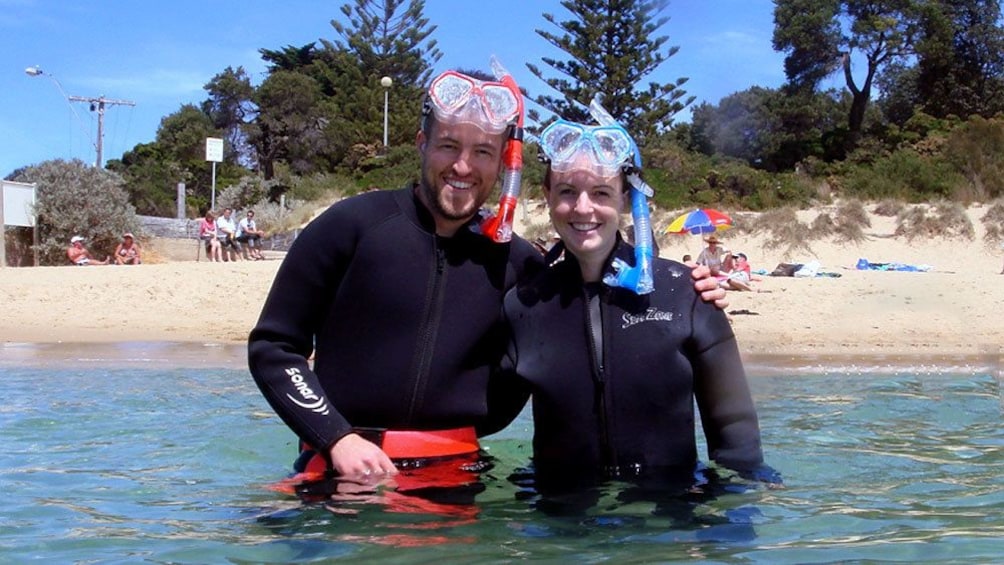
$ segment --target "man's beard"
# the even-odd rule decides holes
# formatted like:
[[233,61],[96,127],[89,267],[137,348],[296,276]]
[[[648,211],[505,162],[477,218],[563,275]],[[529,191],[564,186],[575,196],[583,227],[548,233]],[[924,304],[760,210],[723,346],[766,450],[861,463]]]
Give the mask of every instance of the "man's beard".
[[437,184],[433,181],[437,180],[427,173],[423,175],[423,181],[418,188],[424,196],[425,201],[435,215],[451,221],[466,221],[474,216],[483,202],[478,202],[477,199],[471,201],[469,206],[465,206],[464,210],[456,210],[446,204],[441,197],[444,191],[437,191]]

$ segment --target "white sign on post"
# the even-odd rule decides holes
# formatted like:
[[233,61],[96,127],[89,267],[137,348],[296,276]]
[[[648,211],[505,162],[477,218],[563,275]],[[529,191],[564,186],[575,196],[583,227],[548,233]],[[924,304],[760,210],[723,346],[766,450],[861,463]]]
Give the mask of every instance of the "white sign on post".
[[13,226],[33,227],[35,222],[34,208],[35,204],[35,184],[19,183],[8,181],[2,181],[2,194],[0,194],[0,203],[2,203],[2,212],[0,216],[3,220],[4,225]]
[[223,151],[224,143],[222,138],[206,138],[206,160],[214,162],[223,162]]
[[216,162],[223,162],[223,139],[219,138],[206,138],[206,160],[212,162],[211,210],[215,210],[215,192]]

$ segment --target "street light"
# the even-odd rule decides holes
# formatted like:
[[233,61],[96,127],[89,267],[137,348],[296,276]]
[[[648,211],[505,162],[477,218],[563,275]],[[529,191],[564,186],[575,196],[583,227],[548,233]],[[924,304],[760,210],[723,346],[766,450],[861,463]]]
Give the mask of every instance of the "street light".
[[392,79],[388,76],[385,76],[380,79],[380,83],[384,88],[384,118],[383,141],[384,148],[386,149],[388,145],[388,112],[389,90],[393,83]]
[[[33,77],[46,76],[52,81],[66,101],[74,115],[79,125],[88,138],[92,134],[84,127],[84,123],[74,107],[70,102],[70,98],[66,93],[61,84],[53,75],[45,72],[38,66],[28,66],[24,71],[27,75]],[[97,145],[94,145],[95,149],[98,150]]]
[[68,96],[57,79],[50,74],[46,73],[38,66],[32,66],[25,69],[26,74],[33,77],[44,75],[49,77],[57,87],[69,105],[82,129],[90,136],[74,106],[69,102],[73,101],[89,103],[91,111],[96,111],[98,115],[98,123],[96,143],[93,143],[96,151],[96,158],[95,165],[98,169],[103,167],[103,121],[106,105],[122,105],[135,106],[134,101],[110,99],[103,96],[93,97]]

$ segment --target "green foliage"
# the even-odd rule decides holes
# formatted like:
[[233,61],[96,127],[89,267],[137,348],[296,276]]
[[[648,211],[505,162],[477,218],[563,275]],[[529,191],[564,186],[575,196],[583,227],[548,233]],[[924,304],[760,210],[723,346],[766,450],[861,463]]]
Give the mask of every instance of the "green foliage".
[[988,118],[1004,110],[1004,29],[1000,26],[1001,14],[999,2],[980,0],[953,0],[924,3],[920,18],[922,34],[917,44],[917,58],[914,88],[917,94],[915,104],[931,115],[939,117],[980,115]]
[[430,82],[432,67],[442,56],[436,41],[429,38],[438,27],[430,24],[424,13],[425,2],[421,0],[355,0],[350,4],[343,4],[340,10],[348,23],[332,20],[331,24],[342,39],[332,43],[339,50],[354,53],[361,68],[371,69],[376,77],[388,76],[405,84],[425,84]]
[[844,180],[844,185],[848,195],[867,200],[876,200],[891,198],[915,202],[928,199],[949,197],[962,180],[949,163],[941,159],[924,158],[911,148],[904,148],[878,158],[872,163],[866,163],[848,166]]
[[840,2],[836,0],[788,0],[775,2],[773,44],[774,50],[785,52],[784,69],[790,88],[795,91],[812,92],[816,90],[820,82],[833,72],[835,54],[840,51],[841,31],[837,17],[840,12]]
[[553,14],[543,13],[544,19],[559,29],[558,33],[537,29],[538,35],[568,55],[566,62],[543,56],[542,62],[562,77],[549,79],[537,65],[526,64],[531,73],[558,92],[558,96],[538,96],[534,101],[562,118],[580,122],[590,121],[586,108],[596,94],[601,94],[604,108],[633,134],[641,145],[671,125],[673,117],[693,101],[681,87],[689,79],[681,78],[672,83],[648,82],[647,87],[641,82],[678,51],[678,47],[663,48],[669,37],[654,35],[669,19],[658,15],[667,7],[664,2],[629,0],[569,0],[561,4],[571,14],[571,19],[559,22]]
[[217,130],[222,132],[226,145],[224,152],[224,161],[233,164],[241,163],[251,165],[255,162],[253,151],[248,141],[244,127],[258,111],[252,101],[254,90],[249,77],[243,67],[232,68],[228,66],[224,71],[216,75],[204,87],[210,97],[201,104],[202,111],[208,116]]
[[[814,92],[821,81],[838,70],[843,70],[846,86],[852,97],[846,128],[852,135],[849,141],[853,143],[863,128],[875,75],[884,68],[911,54],[918,28],[918,0],[775,0],[775,19],[774,48],[786,52],[785,67],[789,91]],[[864,78],[859,85],[851,70],[853,60],[864,64]]]
[[167,155],[163,144],[155,143],[137,144],[132,150],[125,152],[120,160],[109,160],[106,166],[107,170],[119,173],[123,177],[130,202],[135,206],[137,213],[145,215],[168,217],[174,216],[176,212],[177,183],[191,176],[182,170],[180,163]]
[[801,175],[785,174],[772,174],[750,167],[742,161],[717,157],[708,157],[689,152],[672,142],[653,143],[645,152],[644,169],[645,180],[655,189],[654,203],[662,209],[673,209],[695,206],[704,206],[759,210],[782,205],[805,205],[814,197],[812,179]]
[[987,120],[978,116],[973,116],[966,123],[952,131],[949,135],[944,149],[945,157],[965,179],[964,190],[954,196],[963,200],[990,200],[1004,195],[1004,119]]
[[216,201],[217,211],[228,207],[234,210],[243,210],[257,205],[268,200],[278,182],[274,180],[267,180],[254,175],[245,175],[238,183],[225,187],[218,195]]
[[717,154],[744,160],[751,166],[769,171],[790,170],[798,163],[809,158],[828,158],[824,143],[824,135],[837,129],[848,108],[835,93],[807,93],[791,95],[778,90],[754,87],[725,97],[717,105],[703,104],[694,109],[691,128],[686,132],[685,145],[708,155]]
[[[692,102],[682,89],[685,77],[664,85],[646,79],[678,51],[659,33],[666,21],[666,2],[631,0],[571,0],[561,3],[567,18],[542,15],[554,28],[536,34],[569,56],[563,61],[545,58],[528,68],[557,92],[534,100],[568,119],[589,120],[584,109],[595,93],[638,139],[644,154],[646,180],[656,189],[654,205],[667,210],[701,205],[758,210],[787,205],[802,206],[831,194],[873,200],[892,198],[915,202],[947,197],[964,202],[1004,196],[1004,119],[988,117],[1004,108],[1004,52],[998,2],[958,0],[921,3],[916,0],[775,0],[774,48],[784,51],[788,83],[780,90],[755,86],[694,108],[693,121],[668,128],[674,115]],[[121,175],[130,200],[141,214],[174,216],[176,184],[185,181],[189,216],[199,216],[209,205],[212,167],[204,159],[205,137],[225,138],[225,161],[216,168],[217,200],[239,206],[275,202],[285,193],[287,206],[275,215],[293,222],[289,202],[331,198],[331,191],[346,195],[374,187],[397,188],[416,180],[421,164],[413,146],[424,86],[441,55],[432,36],[436,28],[423,16],[425,2],[417,0],[348,0],[331,22],[335,38],[299,46],[260,50],[269,74],[256,86],[243,68],[228,66],[206,84],[207,99],[200,104],[187,105],[162,120],[155,142],[138,145],[106,166]],[[532,142],[524,145],[523,196],[538,194],[544,171]],[[820,83],[853,61],[856,78],[839,91],[816,92]],[[381,144],[385,94],[388,101],[389,149]],[[866,105],[873,81],[883,94],[879,104]],[[394,80],[389,90],[379,85],[382,75]],[[842,224],[838,213],[829,227],[839,232]],[[860,129],[851,128],[852,113],[862,121]],[[901,56],[915,47],[917,58]],[[554,78],[542,76],[549,66]]]
[[38,248],[41,264],[63,265],[68,263],[65,251],[73,234],[86,237],[86,245],[95,257],[102,258],[112,252],[125,231],[130,231],[141,237],[134,208],[129,202],[122,178],[116,173],[88,166],[80,160],[67,161],[55,160],[21,169],[13,180],[17,182],[37,183],[36,213],[38,218],[39,243]]
[[391,147],[386,155],[377,159],[379,166],[372,168],[365,172],[356,184],[361,189],[383,188],[381,189],[406,187],[418,181],[418,177],[421,166],[419,153],[414,146]]
[[317,173],[313,175],[292,178],[287,194],[288,198],[309,202],[322,201],[327,201],[332,198],[331,194],[346,195],[358,193],[357,183],[351,178],[344,175],[332,173]]

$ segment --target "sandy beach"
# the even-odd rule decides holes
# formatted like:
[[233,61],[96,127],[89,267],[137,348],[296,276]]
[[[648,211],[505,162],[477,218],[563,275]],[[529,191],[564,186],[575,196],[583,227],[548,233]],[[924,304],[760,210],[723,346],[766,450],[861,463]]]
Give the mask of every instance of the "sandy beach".
[[[809,278],[767,276],[756,285],[760,292],[729,292],[729,310],[742,352],[747,356],[776,357],[882,356],[891,359],[930,358],[1000,358],[1004,335],[1004,275],[1000,275],[1003,250],[983,245],[980,207],[968,209],[976,230],[976,241],[936,239],[911,242],[892,235],[895,227],[891,218],[874,216],[861,244],[845,244],[827,240],[811,241],[811,253],[789,258],[765,248],[761,239],[722,232],[727,248],[748,254],[753,269],[772,270],[780,262],[820,262],[820,271],[834,275]],[[145,244],[159,262],[137,266],[0,268],[0,299],[4,310],[0,322],[0,342],[5,344],[40,343],[173,342],[236,345],[243,343],[256,320],[283,255],[273,252],[266,261],[226,263],[195,262],[193,240],[154,240]],[[685,235],[662,240],[661,255],[679,260],[686,252],[696,257],[704,244],[700,237]],[[862,257],[872,262],[893,262],[932,267],[929,272],[858,271],[854,266]],[[520,215],[521,229],[547,220],[531,202]]]

